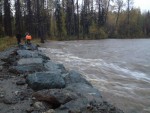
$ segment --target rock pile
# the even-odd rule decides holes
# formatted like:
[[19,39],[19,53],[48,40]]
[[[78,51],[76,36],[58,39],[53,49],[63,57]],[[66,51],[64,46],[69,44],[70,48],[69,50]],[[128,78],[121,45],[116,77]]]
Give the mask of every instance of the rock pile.
[[40,52],[36,46],[32,44],[30,47],[23,46],[19,49],[13,48],[8,51],[1,56],[0,66],[5,66],[9,68],[9,72],[20,75],[24,76],[26,80],[24,81],[19,81],[15,84],[20,85],[28,84],[28,86],[32,89],[33,89],[32,95],[32,99],[33,103],[29,109],[25,112],[32,113],[122,113],[124,112],[120,110],[112,105],[109,104],[105,101],[103,99],[100,92],[96,89],[79,73],[73,70],[70,71],[65,69],[65,67],[61,64],[57,64],[53,62],[46,56]]

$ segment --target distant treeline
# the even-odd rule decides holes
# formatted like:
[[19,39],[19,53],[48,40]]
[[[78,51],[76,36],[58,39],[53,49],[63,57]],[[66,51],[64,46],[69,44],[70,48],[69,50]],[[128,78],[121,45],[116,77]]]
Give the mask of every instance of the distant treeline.
[[13,36],[18,32],[23,33],[27,32],[32,33],[33,37],[37,37],[41,38],[41,41],[44,41],[45,37],[49,37],[52,39],[60,40],[83,39],[91,39],[114,38],[133,38],[150,37],[150,15],[149,11],[147,12],[141,13],[140,9],[134,8],[132,0],[127,0],[124,4],[123,0],[0,0],[0,37],[7,36]]

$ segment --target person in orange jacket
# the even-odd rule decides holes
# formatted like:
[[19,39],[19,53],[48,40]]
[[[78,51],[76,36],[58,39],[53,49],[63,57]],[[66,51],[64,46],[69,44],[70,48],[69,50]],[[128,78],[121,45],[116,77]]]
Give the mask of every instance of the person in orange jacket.
[[26,38],[26,43],[29,44],[30,44],[32,37],[28,32],[25,38]]

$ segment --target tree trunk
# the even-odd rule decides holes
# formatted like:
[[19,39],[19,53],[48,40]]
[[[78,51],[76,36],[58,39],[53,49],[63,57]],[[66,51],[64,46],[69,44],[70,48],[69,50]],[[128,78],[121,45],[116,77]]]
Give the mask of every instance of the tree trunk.
[[4,27],[5,35],[8,36],[12,36],[12,30],[11,17],[10,3],[10,0],[4,0]]

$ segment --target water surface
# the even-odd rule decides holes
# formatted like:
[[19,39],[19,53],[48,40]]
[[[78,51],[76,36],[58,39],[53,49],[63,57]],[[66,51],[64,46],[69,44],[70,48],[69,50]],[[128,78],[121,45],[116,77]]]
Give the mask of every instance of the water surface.
[[63,63],[67,69],[72,70],[76,70],[83,74],[86,79],[90,81],[93,85],[101,91],[102,95],[107,101],[124,110],[125,113],[150,113],[150,40],[146,39],[137,39],[117,40],[113,39],[111,40],[102,40],[96,41],[98,40],[88,41],[66,41],[60,42],[56,41],[48,42],[42,46],[41,50],[54,61],[59,63]]

